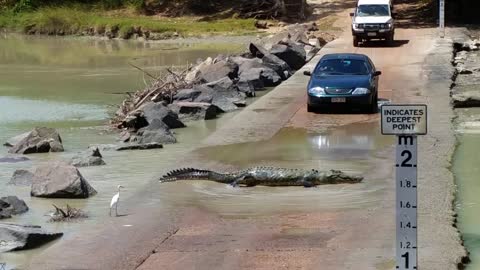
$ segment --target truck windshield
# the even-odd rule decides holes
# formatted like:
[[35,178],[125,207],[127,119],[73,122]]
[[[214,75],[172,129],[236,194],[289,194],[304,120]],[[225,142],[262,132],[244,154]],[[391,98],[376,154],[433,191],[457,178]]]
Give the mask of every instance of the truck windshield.
[[389,7],[390,6],[386,5],[370,4],[372,5],[361,5],[357,7],[357,16],[361,17],[372,16],[389,16]]
[[366,75],[370,72],[364,60],[340,59],[330,59],[326,60],[320,62],[315,71],[315,75]]

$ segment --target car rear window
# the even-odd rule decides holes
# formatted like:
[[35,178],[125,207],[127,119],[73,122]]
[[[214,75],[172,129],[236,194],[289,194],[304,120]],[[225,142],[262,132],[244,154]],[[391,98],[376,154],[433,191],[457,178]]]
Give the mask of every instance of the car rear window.
[[366,62],[364,60],[352,59],[329,59],[321,61],[315,70],[315,75],[365,75],[369,74],[369,69]]

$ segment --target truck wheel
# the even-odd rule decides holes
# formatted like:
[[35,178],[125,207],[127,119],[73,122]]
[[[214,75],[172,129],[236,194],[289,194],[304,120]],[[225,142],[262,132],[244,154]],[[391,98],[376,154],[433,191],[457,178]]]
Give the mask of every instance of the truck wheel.
[[393,33],[387,37],[387,41],[388,45],[393,46],[394,40],[394,35]]
[[359,41],[357,37],[355,36],[353,36],[353,45],[354,47],[358,47],[359,45]]

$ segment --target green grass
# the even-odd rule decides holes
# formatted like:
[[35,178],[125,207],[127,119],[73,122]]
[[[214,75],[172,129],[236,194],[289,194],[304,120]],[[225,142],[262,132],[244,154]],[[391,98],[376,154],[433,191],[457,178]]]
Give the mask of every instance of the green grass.
[[164,33],[171,33],[176,32],[183,36],[193,36],[222,34],[241,35],[255,32],[254,19],[225,19],[206,22],[197,21],[197,18],[184,17],[180,18],[171,18],[151,17],[140,15],[129,14],[117,15],[110,15],[106,12],[96,11],[88,11],[80,8],[68,7],[51,7],[49,8],[44,8],[31,12],[27,12],[14,14],[13,12],[4,12],[0,13],[0,28],[5,28],[11,30],[27,32],[35,32],[45,34],[56,34],[60,33],[69,34],[77,34],[90,28],[107,28],[118,27],[120,35],[127,32],[133,27],[140,27],[151,32]]

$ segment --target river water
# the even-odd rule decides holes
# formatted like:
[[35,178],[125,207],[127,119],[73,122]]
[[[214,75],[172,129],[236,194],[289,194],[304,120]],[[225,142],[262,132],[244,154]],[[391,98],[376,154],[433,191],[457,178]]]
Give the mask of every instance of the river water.
[[[102,224],[108,216],[108,205],[117,185],[127,186],[123,197],[130,197],[150,183],[164,168],[175,168],[177,158],[196,148],[197,142],[209,135],[219,126],[230,119],[234,114],[226,114],[216,120],[187,123],[188,128],[175,130],[179,143],[158,150],[122,152],[103,151],[106,166],[81,168],[81,172],[99,193],[87,200],[71,200],[30,198],[30,188],[6,185],[15,169],[28,169],[53,160],[66,159],[91,144],[106,144],[115,143],[115,136],[104,126],[109,116],[115,109],[109,106],[122,100],[122,93],[145,86],[142,73],[128,65],[130,61],[152,72],[158,71],[167,66],[180,65],[220,53],[242,51],[245,47],[245,39],[202,42],[187,42],[143,43],[124,41],[107,41],[88,39],[30,37],[7,35],[0,38],[0,142],[38,126],[56,127],[62,136],[66,152],[29,155],[32,161],[10,164],[0,164],[0,196],[15,195],[26,201],[30,208],[29,212],[12,218],[6,222],[40,225],[46,229],[64,231],[63,239],[80,232],[83,225]],[[345,126],[322,134],[309,133],[301,129],[285,128],[268,141],[226,146],[197,149],[199,154],[226,164],[241,167],[256,165],[271,165],[295,168],[339,169],[354,173],[364,172],[375,163],[385,158],[379,152],[392,144],[391,140],[380,134],[378,122]],[[155,203],[166,205],[197,205],[225,215],[237,216],[277,212],[304,211],[321,208],[351,209],[371,206],[379,202],[388,185],[384,175],[357,185],[332,185],[318,189],[257,187],[250,189],[234,189],[222,184],[206,182],[182,182],[164,185],[155,197]],[[52,203],[63,207],[67,202],[74,207],[81,208],[89,214],[89,219],[70,223],[49,223],[46,214],[52,210]],[[27,265],[31,258],[47,246],[33,250],[0,254],[0,262],[7,262],[7,269]],[[8,149],[0,146],[0,156],[5,155]]]
[[[228,120],[229,114],[217,120],[189,124],[189,127],[177,132],[179,143],[168,147],[168,154],[164,151],[156,151],[120,153],[110,151],[102,152],[108,165],[100,167],[82,168],[81,172],[98,191],[98,195],[86,200],[53,200],[33,198],[29,197],[29,187],[18,187],[6,185],[15,169],[31,169],[40,164],[56,159],[66,159],[77,152],[85,149],[91,144],[109,144],[116,143],[114,133],[108,131],[106,125],[110,114],[116,110],[111,106],[120,103],[126,92],[142,88],[148,80],[142,73],[128,64],[132,63],[156,74],[166,67],[183,66],[200,58],[243,51],[246,46],[247,37],[233,38],[222,41],[215,40],[207,42],[194,40],[170,42],[146,43],[129,41],[70,38],[39,37],[5,34],[0,37],[0,141],[2,145],[8,138],[27,131],[36,126],[45,126],[57,128],[62,137],[66,151],[62,153],[29,155],[31,161],[11,164],[0,163],[0,196],[15,195],[25,200],[30,209],[27,213],[8,220],[8,222],[36,224],[48,228],[68,232],[82,226],[82,222],[70,224],[55,224],[47,223],[47,213],[52,210],[52,203],[63,207],[67,202],[72,206],[86,210],[91,217],[83,222],[98,222],[97,216],[103,216],[107,213],[109,201],[117,185],[122,184],[127,187],[125,194],[133,193],[154,177],[156,171],[151,169],[163,164],[167,164],[177,155],[188,150],[192,143],[211,133],[219,122]],[[1,254],[0,263],[6,260],[9,267],[24,264],[35,251]],[[8,149],[0,146],[0,156],[7,154]]]
[[480,113],[480,108],[472,108],[470,109],[461,109],[456,111],[463,117],[460,119],[476,119],[472,122],[468,121],[462,122],[457,130],[459,133],[457,137],[458,143],[454,158],[453,169],[458,190],[458,194],[456,204],[456,210],[459,214],[458,221],[458,226],[462,234],[466,248],[470,253],[471,262],[466,269],[475,270],[480,269],[480,195],[480,184],[479,180],[480,170],[480,159],[478,156],[480,149],[480,125],[477,124]]

